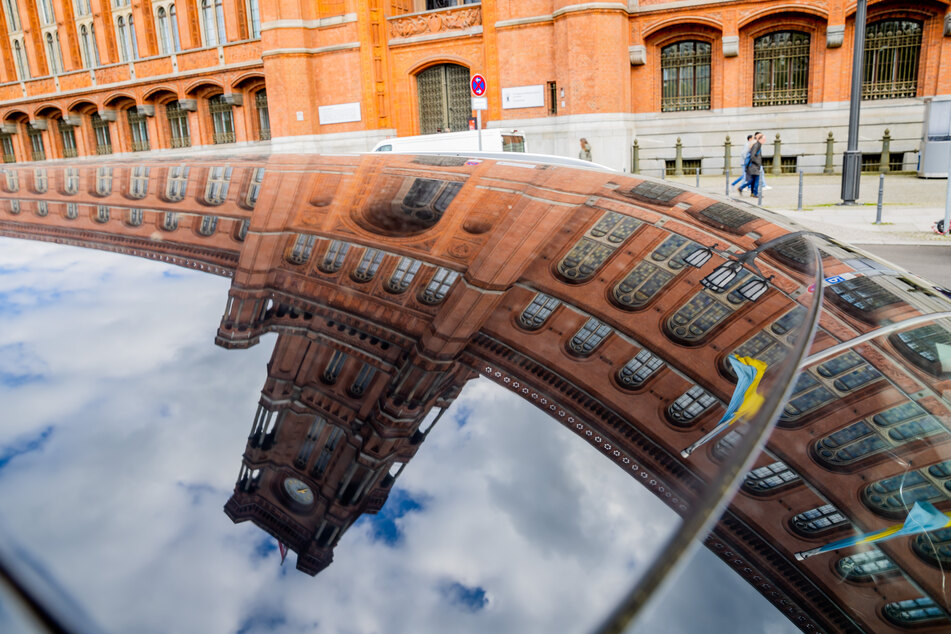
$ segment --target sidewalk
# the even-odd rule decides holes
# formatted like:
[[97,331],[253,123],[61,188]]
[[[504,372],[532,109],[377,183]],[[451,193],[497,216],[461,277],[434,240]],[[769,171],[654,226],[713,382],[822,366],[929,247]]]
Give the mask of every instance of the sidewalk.
[[[878,174],[863,174],[861,178],[859,204],[854,206],[840,206],[841,175],[804,174],[803,187],[803,211],[797,211],[798,199],[798,174],[785,174],[780,176],[767,175],[766,182],[772,189],[764,190],[763,206],[787,216],[810,229],[857,244],[951,244],[951,237],[946,238],[933,232],[932,225],[944,217],[947,183],[946,179],[919,179],[914,174],[885,175],[882,225],[875,225],[879,180]],[[725,192],[725,175],[700,176],[700,189],[723,196]],[[695,187],[695,176],[668,177],[668,181]],[[756,204],[756,199],[743,195],[743,200]],[[737,198],[736,190],[731,188],[731,196]]]

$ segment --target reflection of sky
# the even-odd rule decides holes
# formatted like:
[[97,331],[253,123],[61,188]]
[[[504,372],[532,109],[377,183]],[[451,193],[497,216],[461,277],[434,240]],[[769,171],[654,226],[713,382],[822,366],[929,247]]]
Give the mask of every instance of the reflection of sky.
[[[140,259],[43,244],[0,239],[0,400],[0,518],[101,624],[116,632],[534,632],[584,632],[594,625],[643,569],[676,521],[673,514],[613,464],[536,409],[484,380],[470,384],[400,477],[384,510],[353,525],[335,551],[335,562],[315,579],[293,570],[294,554],[283,568],[274,541],[250,523],[234,526],[221,510],[234,485],[273,342],[270,336],[248,351],[227,351],[213,345],[229,281]],[[794,628],[713,556],[704,552],[686,569],[672,592],[655,605],[638,632],[737,631],[737,615],[743,615],[744,631],[787,632]],[[0,631],[18,631],[7,610],[0,606]]]

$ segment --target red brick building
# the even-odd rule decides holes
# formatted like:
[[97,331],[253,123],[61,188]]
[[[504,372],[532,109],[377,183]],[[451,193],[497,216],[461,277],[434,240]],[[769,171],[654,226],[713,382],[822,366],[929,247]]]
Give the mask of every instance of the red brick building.
[[[461,129],[470,115],[468,77],[479,72],[488,80],[488,125],[524,130],[530,151],[576,156],[581,136],[593,143],[593,160],[621,169],[632,170],[631,144],[640,143],[639,170],[655,170],[674,157],[675,138],[681,137],[689,169],[723,170],[725,134],[732,134],[732,161],[736,166],[745,134],[757,129],[780,134],[787,168],[823,169],[828,133],[834,134],[836,155],[844,148],[851,67],[855,2],[807,0],[642,1],[578,3],[561,0],[488,1],[450,0],[321,0],[314,2],[239,0],[3,0],[0,4],[0,136],[5,160],[21,161],[268,140],[324,151],[367,150],[381,138]],[[881,136],[889,128],[893,166],[914,167],[926,97],[951,94],[951,21],[946,0],[869,1],[862,150],[881,153]]]

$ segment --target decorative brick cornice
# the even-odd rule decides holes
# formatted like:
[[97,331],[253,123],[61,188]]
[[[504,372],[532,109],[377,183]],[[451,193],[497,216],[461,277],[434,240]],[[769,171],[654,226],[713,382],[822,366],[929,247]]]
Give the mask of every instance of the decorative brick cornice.
[[388,19],[389,27],[389,34],[391,38],[406,38],[425,34],[468,29],[482,25],[482,19],[481,6],[466,6],[468,7],[441,11],[436,11],[397,17]]

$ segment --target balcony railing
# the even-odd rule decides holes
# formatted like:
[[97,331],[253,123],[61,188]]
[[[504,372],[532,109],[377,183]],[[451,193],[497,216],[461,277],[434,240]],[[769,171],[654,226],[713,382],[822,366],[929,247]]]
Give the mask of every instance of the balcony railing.
[[76,148],[64,148],[63,153],[63,158],[74,158],[78,156],[78,152]]
[[220,133],[214,133],[213,138],[213,142],[216,144],[235,143],[235,132],[222,132]]
[[190,136],[183,136],[179,137],[171,137],[171,148],[176,148],[191,147]]
[[3,162],[6,163],[14,163],[16,162],[14,154],[10,154],[4,153],[3,156]]
[[96,147],[96,155],[108,155],[113,153],[112,144],[101,144]]
[[140,141],[132,141],[132,150],[136,152],[141,151],[147,151],[151,149],[150,144],[148,140],[144,140]]
[[45,152],[46,151],[38,151],[34,150],[32,153],[32,160],[35,161],[39,161],[44,160],[46,159]]

